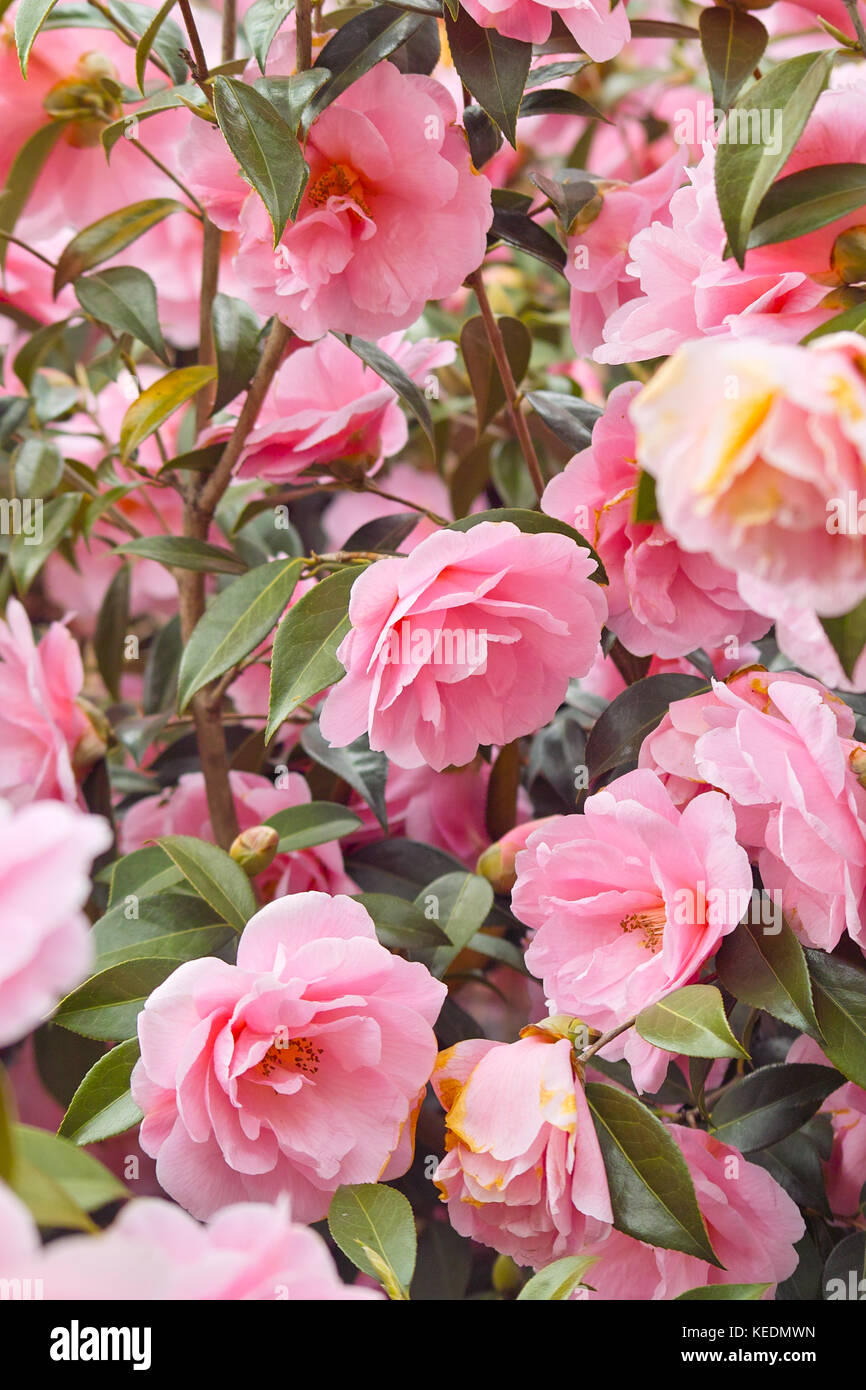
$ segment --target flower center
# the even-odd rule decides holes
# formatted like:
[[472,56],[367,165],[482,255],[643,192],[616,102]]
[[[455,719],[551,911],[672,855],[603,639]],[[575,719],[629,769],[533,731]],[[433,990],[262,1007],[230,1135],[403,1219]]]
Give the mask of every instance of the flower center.
[[351,198],[362,212],[369,217],[370,212],[364,196],[363,186],[359,176],[348,164],[336,163],[328,167],[309,187],[307,193],[309,202],[316,207],[324,206],[331,196]]
[[268,1079],[276,1069],[292,1069],[309,1076],[313,1075],[318,1071],[323,1049],[314,1045],[310,1039],[302,1037],[289,1040],[285,1045],[272,1044],[258,1065],[257,1069],[263,1078]]
[[643,937],[641,944],[650,951],[655,951],[661,943],[666,922],[666,915],[664,907],[661,907],[631,914],[621,920],[621,929],[625,932],[642,931]]

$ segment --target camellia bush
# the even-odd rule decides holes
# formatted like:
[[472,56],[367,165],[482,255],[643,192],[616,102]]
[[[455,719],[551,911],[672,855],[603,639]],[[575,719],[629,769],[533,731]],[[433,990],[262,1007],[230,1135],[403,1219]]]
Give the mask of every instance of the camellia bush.
[[866,1297],[866,32],[858,0],[732,0],[704,7],[675,0],[224,1],[0,0],[0,603],[0,1288],[19,1299],[838,1300]]

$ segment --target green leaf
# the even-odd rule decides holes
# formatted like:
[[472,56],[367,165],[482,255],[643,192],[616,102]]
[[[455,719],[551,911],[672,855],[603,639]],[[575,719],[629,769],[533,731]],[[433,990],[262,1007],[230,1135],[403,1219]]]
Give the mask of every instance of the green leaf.
[[538,391],[527,393],[526,399],[554,435],[574,452],[578,452],[590,445],[592,437],[592,429],[600,414],[599,408],[578,397],[559,391]]
[[53,293],[55,297],[65,285],[75,280],[84,272],[115,256],[168,216],[178,211],[189,212],[183,203],[168,198],[155,198],[131,204],[96,221],[76,234],[61,253],[54,275]]
[[331,75],[311,101],[305,116],[305,124],[309,124],[332,102],[355,81],[407,41],[423,23],[423,15],[399,9],[394,5],[377,5],[350,18],[342,25],[319,53],[314,68],[326,69]]
[[22,75],[26,78],[30,52],[34,41],[57,0],[20,0],[16,13],[14,30],[16,44]]
[[130,1095],[130,1075],[141,1053],[137,1036],[121,1043],[99,1059],[86,1075],[76,1091],[60,1125],[59,1135],[79,1145],[88,1145],[124,1132],[138,1124],[144,1116]]
[[436,447],[432,422],[426,400],[420,388],[392,358],[377,345],[357,337],[335,333],[334,335],[348,347],[387,384],[391,387],[417,420],[429,441],[435,457]]
[[158,844],[172,860],[195,890],[215,911],[219,917],[240,932],[257,910],[255,895],[246,875],[228,854],[217,846],[191,836],[183,835],[170,835],[159,839]]
[[462,7],[455,17],[449,12],[444,15],[448,42],[454,65],[461,80],[479,104],[499,127],[511,145],[516,148],[516,123],[532,57],[532,44],[501,36],[495,29],[481,28]]
[[569,1256],[555,1261],[540,1270],[530,1278],[517,1295],[517,1301],[557,1301],[568,1300],[575,1291],[583,1284],[585,1275],[599,1260],[599,1256]]
[[787,1193],[797,1205],[821,1212],[829,1218],[830,1212],[827,1201],[821,1157],[815,1143],[802,1128],[769,1148],[759,1150],[751,1155],[750,1161],[764,1168]]
[[391,1298],[406,1299],[414,1270],[417,1250],[417,1240],[413,1213],[408,1199],[395,1189],[381,1184],[359,1184],[339,1187],[332,1200],[328,1215],[328,1225],[331,1236],[342,1251],[359,1269],[382,1283]]
[[290,600],[305,563],[303,558],[276,560],[254,567],[220,592],[210,604],[196,626],[183,652],[178,679],[178,708],[182,712],[196,692],[228,671],[257,647],[275,627]]
[[551,89],[544,91],[533,91],[523,94],[517,118],[550,114],[556,114],[602,120],[608,124],[612,123],[592,103],[570,90]]
[[[483,319],[479,314],[466,321],[460,331],[460,348],[470,381],[476,406],[477,434],[478,439],[488,424],[506,404],[506,396],[500,373],[493,356]],[[497,319],[515,384],[519,385],[527,371],[532,349],[532,336],[522,320],[507,316]]]
[[233,939],[233,930],[224,923],[216,921],[217,914],[207,902],[189,893],[167,892],[148,896],[134,905],[134,910],[124,901],[116,902],[95,924],[91,935],[97,953],[96,970],[100,971],[128,960],[139,960],[151,957],[181,961],[217,954]]
[[16,1161],[16,1153],[13,1133],[14,1103],[11,1087],[5,1070],[0,1064],[0,1182],[11,1183]]
[[137,556],[157,561],[169,568],[179,568],[188,570],[232,574],[247,573],[243,562],[229,550],[190,538],[166,535],[156,535],[149,537],[142,537],[125,543],[116,549],[117,554]]
[[151,278],[145,271],[133,266],[109,267],[99,273],[76,278],[73,288],[79,303],[90,317],[122,333],[130,333],[163,360],[167,362],[167,350],[159,322],[156,288]]
[[357,848],[346,861],[346,871],[365,893],[381,893],[396,896],[413,902],[422,888],[439,876],[466,870],[453,856],[438,848],[398,837],[392,837]]
[[764,1067],[729,1085],[719,1094],[710,1116],[713,1136],[745,1153],[773,1145],[795,1131],[814,1115],[828,1095],[841,1084],[842,1079],[835,1070],[822,1065],[798,1063],[778,1063]]
[[[743,268],[749,236],[758,208],[777,174],[786,163],[820,94],[827,85],[836,55],[831,51],[800,55],[783,62],[751,87],[737,109],[738,130],[734,131],[732,114],[728,115],[720,133],[715,170],[717,200],[732,251],[739,265]],[[752,115],[760,122],[764,113],[770,113],[779,136],[777,152],[761,140],[741,144],[730,137],[749,133]]]
[[[7,232],[14,232],[16,224],[47,161],[64,132],[65,126],[62,121],[50,121],[38,127],[16,154],[6,179],[5,186],[0,192],[0,229]],[[0,238],[0,271],[5,267],[9,244],[7,240]]]
[[545,263],[564,275],[567,254],[559,241],[522,208],[505,206],[497,202],[494,196],[494,213],[489,235]]
[[721,993],[713,985],[688,985],[676,990],[657,1003],[642,1010],[637,1016],[635,1027],[639,1035],[650,1043],[673,1053],[705,1058],[736,1057],[748,1058],[748,1054],[737,1042],[726,1017]]
[[598,1083],[587,1084],[586,1093],[600,1143],[609,1185],[616,1229],[649,1244],[680,1251],[721,1268],[711,1247],[685,1158],[669,1132],[641,1101],[623,1091]]
[[721,1284],[696,1287],[678,1295],[674,1301],[760,1301],[771,1285],[757,1283],[755,1284]]
[[357,830],[362,824],[360,817],[346,807],[336,803],[315,801],[310,803],[289,807],[267,818],[263,823],[276,829],[280,837],[277,853],[293,852],[336,840]]
[[392,950],[406,950],[415,954],[432,958],[433,952],[447,944],[447,939],[438,922],[427,918],[423,911],[405,899],[387,894],[374,892],[355,895],[355,900],[362,904],[373,920],[379,942]]
[[[831,333],[844,332],[853,332],[862,333],[866,327],[866,304],[856,304],[818,326],[803,337],[802,343],[807,344],[820,337]],[[844,619],[822,619],[823,623],[838,621],[844,622]]]
[[268,54],[272,43],[280,27],[294,8],[294,0],[256,0],[247,10],[243,18],[243,27],[251,50],[258,64],[260,71],[264,74]]
[[274,247],[278,243],[288,221],[296,216],[309,172],[296,137],[271,102],[252,86],[232,78],[216,77],[213,82],[214,106],[220,128],[245,177],[260,196],[270,217],[274,233]]
[[824,617],[819,615],[820,622],[849,679],[853,679],[856,664],[866,645],[866,598],[848,613],[839,617]]
[[302,596],[292,607],[277,629],[273,649],[269,710],[266,738],[270,739],[285,720],[302,703],[343,677],[344,670],[335,653],[349,627],[348,606],[351,589],[355,579],[363,572],[364,566],[352,566],[332,574]]
[[304,112],[311,99],[329,78],[330,74],[326,69],[314,68],[287,76],[257,78],[254,85],[274,106],[280,115],[293,132],[297,134]]
[[109,907],[124,903],[130,898],[145,898],[176,884],[183,878],[180,872],[163,851],[156,845],[142,848],[122,857],[112,866],[109,896]]
[[94,638],[94,650],[100,674],[109,693],[115,700],[119,700],[119,684],[124,664],[124,647],[130,621],[130,566],[124,563],[114,575],[106,591],[98,614]]
[[156,431],[172,414],[189,401],[216,376],[216,367],[196,365],[172,370],[149,386],[127,408],[120,429],[120,448],[122,461],[126,462],[143,441]]
[[473,1267],[472,1244],[468,1239],[459,1235],[446,1221],[428,1221],[419,1238],[417,1263],[411,1287],[411,1301],[462,1301],[466,1293]]
[[678,673],[652,675],[636,681],[611,702],[599,717],[587,740],[586,759],[591,790],[612,772],[619,775],[636,767],[638,755],[642,742],[666,714],[671,703],[707,689],[707,682],[700,678]]
[[762,1009],[797,1029],[820,1039],[820,1032],[813,1004],[808,970],[803,950],[790,928],[783,922],[779,933],[766,933],[760,925],[743,922],[734,932],[724,938],[716,957],[716,969],[722,985],[737,999],[755,1008]]
[[258,365],[260,354],[259,346],[261,326],[257,317],[244,301],[222,293],[217,293],[213,301],[212,316],[217,362],[217,389],[212,414],[222,409],[247,387]]
[[710,77],[715,107],[722,111],[727,111],[742,86],[758,65],[766,48],[768,37],[765,27],[753,16],[742,10],[719,6],[701,10],[699,28],[703,53]]
[[811,977],[816,1014],[822,1036],[821,1045],[827,1056],[844,1076],[866,1089],[866,972],[838,958],[816,950],[808,950],[806,954]]
[[464,532],[483,522],[510,522],[527,535],[551,532],[567,536],[588,551],[597,564],[597,569],[591,576],[596,582],[607,583],[607,575],[595,550],[583,536],[572,527],[556,518],[529,509],[505,508],[473,514],[450,523],[447,529]]
[[89,1154],[83,1152],[67,1139],[44,1130],[26,1125],[16,1125],[15,1130],[16,1147],[22,1159],[63,1189],[67,1196],[84,1211],[92,1212],[111,1202],[128,1198],[131,1194],[118,1179],[100,1162]]
[[43,498],[57,486],[63,473],[63,461],[55,445],[43,438],[28,438],[19,447],[14,454],[13,467],[16,495],[20,498]]
[[485,923],[493,904],[493,891],[489,882],[480,876],[464,872],[447,874],[437,878],[422,889],[415,899],[415,906],[422,911],[432,906],[436,913],[434,919],[451,943],[437,950],[431,972],[441,979],[452,962]]
[[156,13],[138,43],[135,55],[135,71],[136,81],[141,93],[145,95],[144,83],[146,66],[155,41],[164,21],[174,6],[177,0],[166,0]]
[[632,520],[637,523],[655,523],[660,521],[660,517],[656,495],[656,483],[655,478],[644,470],[640,470],[633,501]]
[[384,832],[388,830],[385,788],[388,772],[388,762],[384,753],[370,749],[366,733],[344,748],[332,748],[321,735],[317,722],[312,722],[303,727],[300,740],[301,748],[318,764],[337,775],[352,788],[372,810]]
[[178,968],[178,960],[150,957],[127,961],[99,972],[60,1002],[53,1019],[56,1024],[87,1037],[110,1041],[122,1041],[136,1036],[138,1015],[151,993]]
[[749,248],[785,241],[804,235],[848,215],[866,204],[866,164],[840,163],[804,169],[781,179],[771,186],[758,207],[748,243]]
[[82,493],[65,493],[44,504],[42,512],[42,535],[38,543],[34,544],[35,535],[20,533],[14,537],[9,555],[10,569],[19,593],[26,593],[47,559],[57,548],[61,541],[70,534],[82,500]]

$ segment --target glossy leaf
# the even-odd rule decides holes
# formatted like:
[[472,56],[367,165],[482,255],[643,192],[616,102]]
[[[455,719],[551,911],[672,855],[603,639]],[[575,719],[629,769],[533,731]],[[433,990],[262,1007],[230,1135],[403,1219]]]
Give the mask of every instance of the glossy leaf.
[[405,1299],[414,1272],[417,1250],[417,1240],[412,1209],[406,1197],[395,1189],[382,1184],[369,1183],[339,1188],[332,1199],[328,1215],[328,1225],[331,1236],[346,1256],[362,1271],[382,1283],[391,1298]]
[[177,212],[189,212],[184,204],[170,198],[154,198],[129,205],[109,214],[86,227],[72,238],[61,254],[54,274],[54,294],[87,271],[115,256],[168,216]]
[[331,575],[301,597],[281,622],[274,639],[268,720],[266,736],[269,740],[283,722],[303,702],[343,677],[344,669],[334,653],[349,628],[348,605],[352,586],[364,566],[350,566]]
[[276,247],[288,221],[296,215],[308,176],[308,169],[294,133],[270,101],[249,84],[227,77],[216,77],[213,82],[214,108],[222,132],[244,175],[262,199],[271,221]]
[[726,1018],[721,994],[713,985],[688,985],[676,990],[655,1004],[644,1008],[637,1016],[635,1029],[646,1041],[673,1053],[705,1058],[734,1057],[749,1057],[737,1041]]
[[195,890],[215,911],[219,919],[226,922],[240,932],[257,910],[255,895],[246,875],[228,854],[217,846],[188,835],[172,835],[159,838],[158,845],[168,856]]
[[99,273],[77,278],[73,286],[78,301],[89,316],[121,333],[130,333],[163,360],[167,361],[167,350],[159,322],[156,289],[150,275],[135,266],[108,267]]
[[130,1091],[130,1075],[140,1055],[139,1041],[136,1037],[119,1044],[98,1060],[81,1082],[65,1114],[58,1133],[78,1145],[94,1143],[124,1132],[138,1124],[142,1118],[142,1112],[132,1099]]

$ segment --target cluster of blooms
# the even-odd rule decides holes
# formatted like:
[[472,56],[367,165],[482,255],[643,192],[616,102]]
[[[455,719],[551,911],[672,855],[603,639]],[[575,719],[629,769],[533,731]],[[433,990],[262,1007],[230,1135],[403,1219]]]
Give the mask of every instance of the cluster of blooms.
[[[37,1280],[47,1299],[381,1299],[369,1271],[349,1283],[317,1231],[341,1187],[432,1178],[415,1214],[429,1228],[446,1219],[468,1247],[474,1292],[491,1291],[492,1251],[530,1272],[572,1255],[596,1262],[575,1298],[659,1300],[705,1286],[750,1284],[768,1299],[794,1274],[821,1211],[828,1250],[862,1225],[866,1163],[866,838],[866,472],[866,202],[860,177],[866,95],[863,63],[838,62],[784,157],[773,121],[755,128],[775,171],[740,239],[723,192],[738,126],[714,124],[698,31],[637,21],[683,19],[674,0],[648,17],[636,0],[464,0],[459,18],[409,11],[420,37],[372,65],[350,50],[355,17],[316,5],[314,54],[335,43],[317,71],[292,15],[266,45],[249,22],[240,76],[200,67],[184,93],[167,16],[144,67],[126,26],[65,27],[59,10],[22,55],[18,0],[0,18],[2,352],[0,710],[0,1094],[47,1135],[60,1121],[46,1058],[72,1031],[107,1047],[81,1067],[63,1128],[127,1183],[128,1201],[98,1235],[39,1236],[49,1222],[29,1186],[0,1183],[0,1287]],[[815,1101],[806,1131],[718,1134],[714,1104],[768,1067],[808,1069]],[[605,1126],[617,1105],[654,1127],[658,1163],[688,1197],[688,1220],[646,1223],[653,1200],[612,1164]],[[849,3],[762,8],[772,65],[838,45],[814,14],[853,34]],[[509,39],[532,69],[526,97],[486,86],[460,46],[465,25]],[[763,925],[798,983],[784,997],[732,967]],[[793,1133],[809,1148],[814,1201],[760,1154]],[[193,49],[221,68],[218,10],[184,6]],[[93,1100],[115,1043],[136,1054],[116,1111]],[[296,167],[305,167],[291,216],[279,217]],[[762,892],[775,906],[769,924],[749,914]]]

